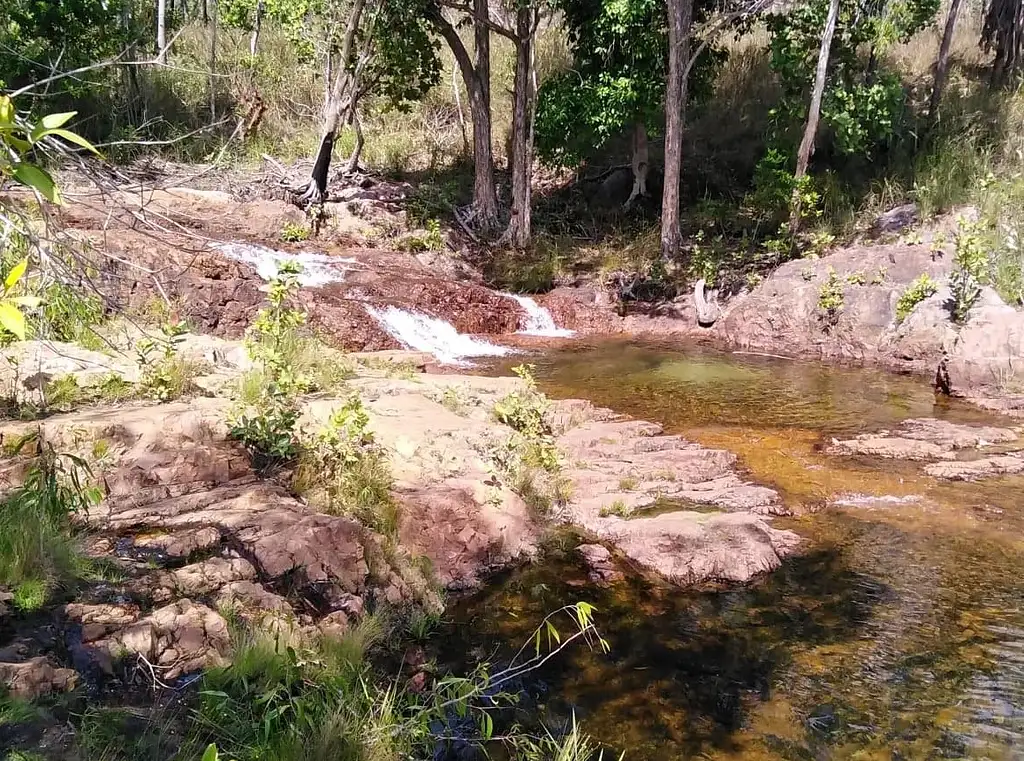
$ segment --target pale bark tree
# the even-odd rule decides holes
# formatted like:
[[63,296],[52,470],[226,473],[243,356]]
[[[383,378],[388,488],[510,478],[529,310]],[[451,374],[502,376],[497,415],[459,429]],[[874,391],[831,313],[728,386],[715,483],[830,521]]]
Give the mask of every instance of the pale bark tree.
[[157,62],[160,64],[166,64],[166,0],[157,0],[157,16],[156,21],[157,25],[156,34]]
[[806,175],[810,160],[813,154],[820,118],[821,105],[825,88],[831,47],[839,12],[839,0],[831,0],[823,31],[806,125],[798,151],[794,178],[796,182],[792,195],[789,226],[790,235],[795,235],[799,230],[801,219],[801,202],[799,184]]
[[648,136],[646,125],[639,121],[634,124],[632,139],[631,168],[633,176],[633,186],[629,197],[624,205],[627,210],[631,208],[638,198],[647,197],[647,181],[649,173],[649,153]]
[[[352,118],[360,92],[362,75],[372,54],[372,27],[375,22],[375,7],[367,9],[367,0],[354,0],[349,13],[330,96],[325,106],[325,114],[319,143],[309,181],[298,195],[298,202],[308,205],[322,204],[326,199],[326,191],[334,144],[339,129]],[[370,11],[363,34],[359,35],[360,25],[364,23],[364,13]]]
[[667,0],[669,56],[665,103],[666,113],[664,186],[662,199],[661,244],[662,256],[671,257],[677,253],[680,240],[680,192],[683,132],[687,97],[687,75],[690,63],[690,41],[693,16],[693,0]]
[[499,218],[492,138],[490,55],[490,36],[488,0],[473,0],[471,17],[474,31],[474,56],[471,57],[454,24],[445,17],[440,8],[436,9],[432,22],[453,53],[467,92],[473,129],[474,183],[472,222],[477,231],[487,235],[497,230]]
[[250,37],[250,55],[254,58],[257,54],[259,41],[261,33],[262,23],[265,12],[265,4],[264,0],[258,0],[254,13],[253,26]]
[[950,59],[950,51],[958,17],[963,0],[952,0],[939,50],[936,66],[934,81],[929,106],[929,121],[933,123],[937,120],[942,96],[948,74]]

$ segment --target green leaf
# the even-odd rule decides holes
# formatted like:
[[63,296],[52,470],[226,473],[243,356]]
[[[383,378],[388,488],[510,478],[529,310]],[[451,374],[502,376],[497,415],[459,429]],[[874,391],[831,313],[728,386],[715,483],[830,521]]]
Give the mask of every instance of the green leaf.
[[41,118],[40,123],[45,130],[52,130],[62,127],[76,115],[76,111],[51,114]]
[[71,131],[64,129],[50,129],[41,133],[38,139],[51,136],[58,137],[77,145],[95,154],[99,155],[98,151],[91,143],[81,136]]
[[481,720],[481,732],[484,740],[486,741],[490,740],[493,734],[493,721],[490,715],[486,711],[482,713]]
[[26,327],[24,315],[18,307],[9,301],[0,301],[0,325],[5,329],[14,335],[20,340],[25,340]]
[[28,257],[21,260],[12,267],[4,282],[4,288],[7,292],[14,287],[21,279],[27,270],[28,264]]
[[204,751],[201,761],[218,761],[219,757],[218,750],[216,744],[211,743]]
[[38,191],[45,198],[53,204],[62,204],[61,195],[54,181],[46,171],[34,165],[26,163],[19,163],[15,168],[12,174],[15,180],[26,186]]

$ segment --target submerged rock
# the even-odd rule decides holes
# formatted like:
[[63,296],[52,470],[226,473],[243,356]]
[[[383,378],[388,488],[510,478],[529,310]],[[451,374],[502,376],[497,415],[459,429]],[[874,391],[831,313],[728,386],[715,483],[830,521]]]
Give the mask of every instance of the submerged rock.
[[[894,430],[861,435],[851,440],[833,440],[828,452],[834,455],[862,455],[928,462],[923,471],[933,477],[951,480],[972,480],[983,477],[1024,472],[1024,455],[1020,454],[1024,447],[1019,430],[992,426],[963,425],[935,419],[909,419]],[[965,459],[962,454],[994,446],[1000,447],[1002,453],[988,457]]]
[[606,547],[598,544],[584,544],[576,547],[588,569],[590,581],[600,584],[607,584],[624,579],[624,575],[616,566],[611,553]]

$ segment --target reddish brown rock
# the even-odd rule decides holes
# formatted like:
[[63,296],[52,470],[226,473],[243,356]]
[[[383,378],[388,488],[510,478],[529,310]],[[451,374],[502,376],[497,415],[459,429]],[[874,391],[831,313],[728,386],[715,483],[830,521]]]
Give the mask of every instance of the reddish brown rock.
[[23,700],[34,700],[55,693],[67,692],[75,687],[78,679],[77,673],[72,669],[56,667],[47,657],[39,656],[23,662],[13,663],[0,662],[0,685],[9,696]]

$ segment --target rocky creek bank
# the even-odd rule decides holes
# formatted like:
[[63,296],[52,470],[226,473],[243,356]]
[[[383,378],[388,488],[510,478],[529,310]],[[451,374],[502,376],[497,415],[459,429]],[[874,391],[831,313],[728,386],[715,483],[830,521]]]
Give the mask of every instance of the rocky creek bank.
[[[375,248],[385,232],[404,226],[400,187],[382,190],[353,189],[329,207],[318,239],[288,243],[282,240],[282,230],[307,223],[300,211],[280,200],[237,200],[229,193],[179,188],[126,193],[98,204],[73,203],[62,214],[70,232],[102,254],[99,286],[114,309],[144,310],[162,291],[197,329],[228,337],[239,337],[262,300],[260,271],[275,253],[301,257],[312,273],[302,298],[312,321],[334,345],[353,351],[407,348],[408,336],[398,337],[378,320],[379,310],[394,308],[446,321],[457,333],[507,337],[528,325],[528,315],[517,301],[484,286],[482,275],[458,252],[458,243],[443,236],[399,238],[399,251]],[[666,302],[620,301],[611,286],[599,278],[581,277],[537,298],[557,327],[583,334],[631,334],[701,341],[734,350],[876,365],[929,377],[941,391],[1011,414],[1024,414],[1024,314],[1005,303],[987,286],[961,326],[954,323],[948,280],[953,268],[958,218],[972,216],[969,209],[926,224],[884,232],[884,237],[840,246],[821,257],[788,261],[756,284],[723,294],[710,309],[716,319],[700,326],[692,291]],[[938,287],[903,315],[897,315],[900,299],[917,279],[926,274]],[[837,303],[824,309],[821,294],[828,291]]]
[[[181,352],[202,352],[212,360],[195,383],[209,395],[170,403],[132,402],[112,407],[96,406],[33,421],[0,423],[0,441],[6,445],[37,432],[36,446],[78,455],[89,463],[104,498],[79,518],[86,554],[117,570],[108,581],[86,583],[73,598],[24,625],[8,600],[0,611],[0,677],[18,697],[32,698],[80,685],[101,691],[121,689],[128,665],[168,684],[231,659],[231,616],[275,632],[342,632],[379,605],[439,607],[438,591],[478,588],[493,572],[536,556],[547,528],[565,522],[605,545],[605,576],[615,578],[615,556],[680,583],[744,582],[777,566],[800,546],[796,534],[771,527],[769,516],[783,510],[774,491],[744,481],[731,454],[665,435],[658,425],[629,420],[580,400],[556,402],[547,414],[569,488],[561,502],[541,511],[496,462],[507,456],[514,431],[494,419],[495,403],[524,387],[520,379],[415,373],[408,369],[430,367],[429,358],[405,353],[369,358],[345,389],[361,396],[374,437],[389,459],[399,517],[396,536],[385,536],[351,516],[319,513],[290,489],[287,474],[255,472],[248,453],[228,436],[226,389],[239,372],[240,344],[196,335],[185,340]],[[69,348],[48,356],[46,380],[79,374],[83,386],[99,372],[129,375],[130,365],[101,353]],[[302,426],[316,431],[344,401],[344,395],[321,395],[304,400]],[[6,491],[19,484],[31,459],[24,453],[4,460],[1,483]],[[42,357],[46,352],[26,344],[23,354]]]

